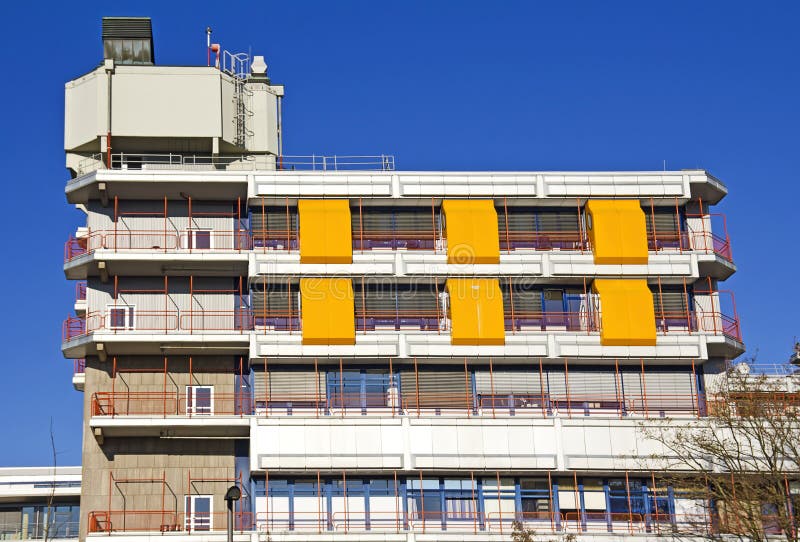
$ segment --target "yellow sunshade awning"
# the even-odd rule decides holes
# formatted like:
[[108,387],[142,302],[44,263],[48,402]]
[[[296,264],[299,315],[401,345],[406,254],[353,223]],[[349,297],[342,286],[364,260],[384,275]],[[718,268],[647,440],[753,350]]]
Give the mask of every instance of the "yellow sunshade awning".
[[595,279],[593,283],[593,291],[599,294],[600,300],[601,330],[601,344],[609,346],[652,346],[656,344],[656,330],[653,297],[645,279]]
[[497,213],[492,200],[445,200],[442,205],[445,218],[445,234],[447,241],[448,264],[499,264],[499,237]]
[[350,208],[348,200],[302,200],[298,202],[299,224],[300,263],[352,263],[352,233]]
[[637,200],[589,200],[586,205],[587,231],[594,255],[594,263],[599,264],[646,264],[648,260],[648,249],[646,227],[646,219],[640,204]]
[[327,278],[316,277],[300,279],[302,330],[302,343],[308,345],[351,345],[355,343],[354,293],[351,280],[343,278]]
[[498,279],[448,279],[446,285],[449,296],[449,310],[451,322],[451,345],[505,345],[505,334],[503,300]]

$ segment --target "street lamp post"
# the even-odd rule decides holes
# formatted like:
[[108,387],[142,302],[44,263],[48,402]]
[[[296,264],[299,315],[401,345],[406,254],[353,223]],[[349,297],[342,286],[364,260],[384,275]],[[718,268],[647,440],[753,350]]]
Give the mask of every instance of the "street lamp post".
[[240,500],[241,496],[241,490],[238,486],[234,485],[229,487],[224,498],[227,504],[227,542],[233,542],[233,510],[234,502]]

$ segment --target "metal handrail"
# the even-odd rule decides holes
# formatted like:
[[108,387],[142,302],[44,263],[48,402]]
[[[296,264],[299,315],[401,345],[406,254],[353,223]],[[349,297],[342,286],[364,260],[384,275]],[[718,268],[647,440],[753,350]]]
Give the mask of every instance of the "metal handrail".
[[110,168],[107,163],[107,157],[101,154],[95,154],[79,162],[77,166],[77,174],[83,175],[102,169],[122,170],[157,169],[205,168],[215,170],[290,170],[313,171],[395,171],[395,159],[393,155],[281,155],[232,155],[226,156],[171,153],[111,153]]

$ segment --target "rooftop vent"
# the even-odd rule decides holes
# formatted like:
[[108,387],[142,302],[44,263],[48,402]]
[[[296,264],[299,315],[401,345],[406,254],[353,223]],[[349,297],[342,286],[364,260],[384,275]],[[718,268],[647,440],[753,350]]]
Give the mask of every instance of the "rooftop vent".
[[104,51],[104,59],[112,59],[119,64],[138,65],[154,65],[154,54],[151,21],[150,17],[103,17],[102,22],[102,35]]

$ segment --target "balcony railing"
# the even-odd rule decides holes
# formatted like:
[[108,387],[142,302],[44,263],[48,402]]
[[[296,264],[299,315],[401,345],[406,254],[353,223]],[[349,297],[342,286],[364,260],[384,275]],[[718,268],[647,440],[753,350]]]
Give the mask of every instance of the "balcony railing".
[[[227,513],[204,513],[200,512],[188,513],[161,510],[147,511],[112,510],[89,512],[88,527],[88,533],[141,532],[166,533],[173,532],[180,532],[201,535],[216,531],[225,531],[227,527]],[[234,531],[240,533],[254,530],[254,517],[252,513],[237,511],[234,515]]]
[[590,249],[588,242],[583,232],[575,231],[535,231],[527,232],[515,231],[507,232],[500,230],[500,251],[525,250],[538,250],[545,251],[554,250],[577,251],[586,251]]
[[77,167],[78,176],[104,169],[121,170],[184,170],[217,171],[296,170],[313,171],[393,171],[395,167],[395,159],[393,155],[356,156],[352,155],[286,155],[280,156],[268,155],[242,155],[222,156],[179,154],[173,153],[151,154],[111,153],[111,164],[109,169],[107,154],[95,154],[79,163]]
[[[395,510],[347,511],[329,511],[325,498],[317,495],[319,511],[297,511],[271,510],[255,513],[234,511],[233,531],[237,533],[260,532],[273,534],[284,533],[328,533],[395,532],[436,533],[447,532],[480,534],[486,532],[510,535],[513,530],[513,522],[519,521],[526,528],[549,533],[604,533],[707,537],[734,534],[742,530],[708,514],[667,514],[654,511],[650,513],[622,512],[545,511],[537,512],[511,511],[484,512],[473,509],[438,511],[404,511],[399,496],[395,496]],[[88,519],[88,533],[168,533],[172,532],[204,536],[211,532],[224,532],[227,527],[226,513],[188,513],[164,510],[135,511],[131,510],[90,511]],[[762,521],[765,531],[770,534],[781,534],[776,517],[765,515]]]
[[97,392],[92,395],[91,411],[93,416],[187,417],[274,416],[359,416],[368,415],[391,416],[436,416],[440,415],[497,417],[502,416],[547,417],[559,415],[566,417],[598,416],[605,417],[661,417],[667,415],[699,416],[706,413],[706,400],[704,394],[694,393],[683,395],[614,393],[610,394],[595,393],[477,394],[466,388],[469,379],[465,379],[465,391],[445,393],[412,390],[404,394],[394,388],[385,392],[363,393],[321,389],[319,393],[268,393],[263,396],[257,396],[251,393],[213,393],[209,402],[201,408],[194,404],[186,393],[173,391],[155,392],[116,391],[112,392]]
[[75,375],[84,374],[85,372],[86,362],[84,358],[79,359],[75,359],[73,362],[73,374]]
[[545,312],[513,311],[507,310],[505,314],[505,329],[513,333],[522,332],[549,331],[566,331],[577,332],[581,331],[590,332],[599,330],[599,323],[597,315],[586,312],[555,312],[551,311]]
[[405,310],[387,311],[368,310],[366,311],[356,310],[356,330],[365,332],[389,330],[400,331],[445,331],[449,329],[448,324],[442,312],[434,309],[425,311],[409,311]]
[[[253,250],[260,251],[297,251],[300,243],[297,231],[277,230],[236,231],[196,230],[178,232],[171,230],[97,230],[86,236],[71,238],[65,243],[64,261],[68,262],[78,257],[96,250],[174,252],[237,252]],[[433,231],[356,231],[352,235],[353,250],[363,252],[375,250],[415,250],[437,252],[445,250],[447,240]],[[513,232],[506,234],[500,233],[500,251],[505,252],[520,250],[590,252],[592,247],[587,240],[583,240],[580,232]],[[674,235],[661,234],[656,238],[648,236],[649,251],[663,251],[668,249],[714,253],[731,262],[730,240],[711,233],[684,233]]]
[[[297,312],[262,312],[249,309],[222,311],[137,311],[122,315],[93,311],[83,316],[70,316],[62,324],[62,340],[66,341],[98,331],[117,334],[143,332],[184,333],[205,332],[232,332],[241,333],[260,329],[283,332],[301,331],[302,327],[302,315]],[[505,316],[505,330],[513,333],[558,332],[599,332],[603,323],[599,313],[576,312],[544,312],[506,311]],[[399,331],[445,332],[450,330],[449,320],[439,311],[357,311],[354,316],[356,330],[360,332]],[[722,313],[699,311],[695,313],[656,313],[656,328],[659,333],[701,333],[725,336],[741,342],[739,319]]]
[[248,310],[208,311],[136,311],[131,314],[119,314],[99,312],[91,312],[84,316],[70,316],[64,322],[62,328],[62,338],[64,342],[99,331],[116,334],[133,334],[138,332],[159,333],[229,332],[242,333],[254,329],[252,312]]
[[208,404],[199,406],[193,402],[191,393],[165,392],[129,392],[97,392],[92,395],[92,416],[176,416],[197,417],[220,416],[238,416],[249,415],[253,413],[253,395],[246,393],[213,393]]

